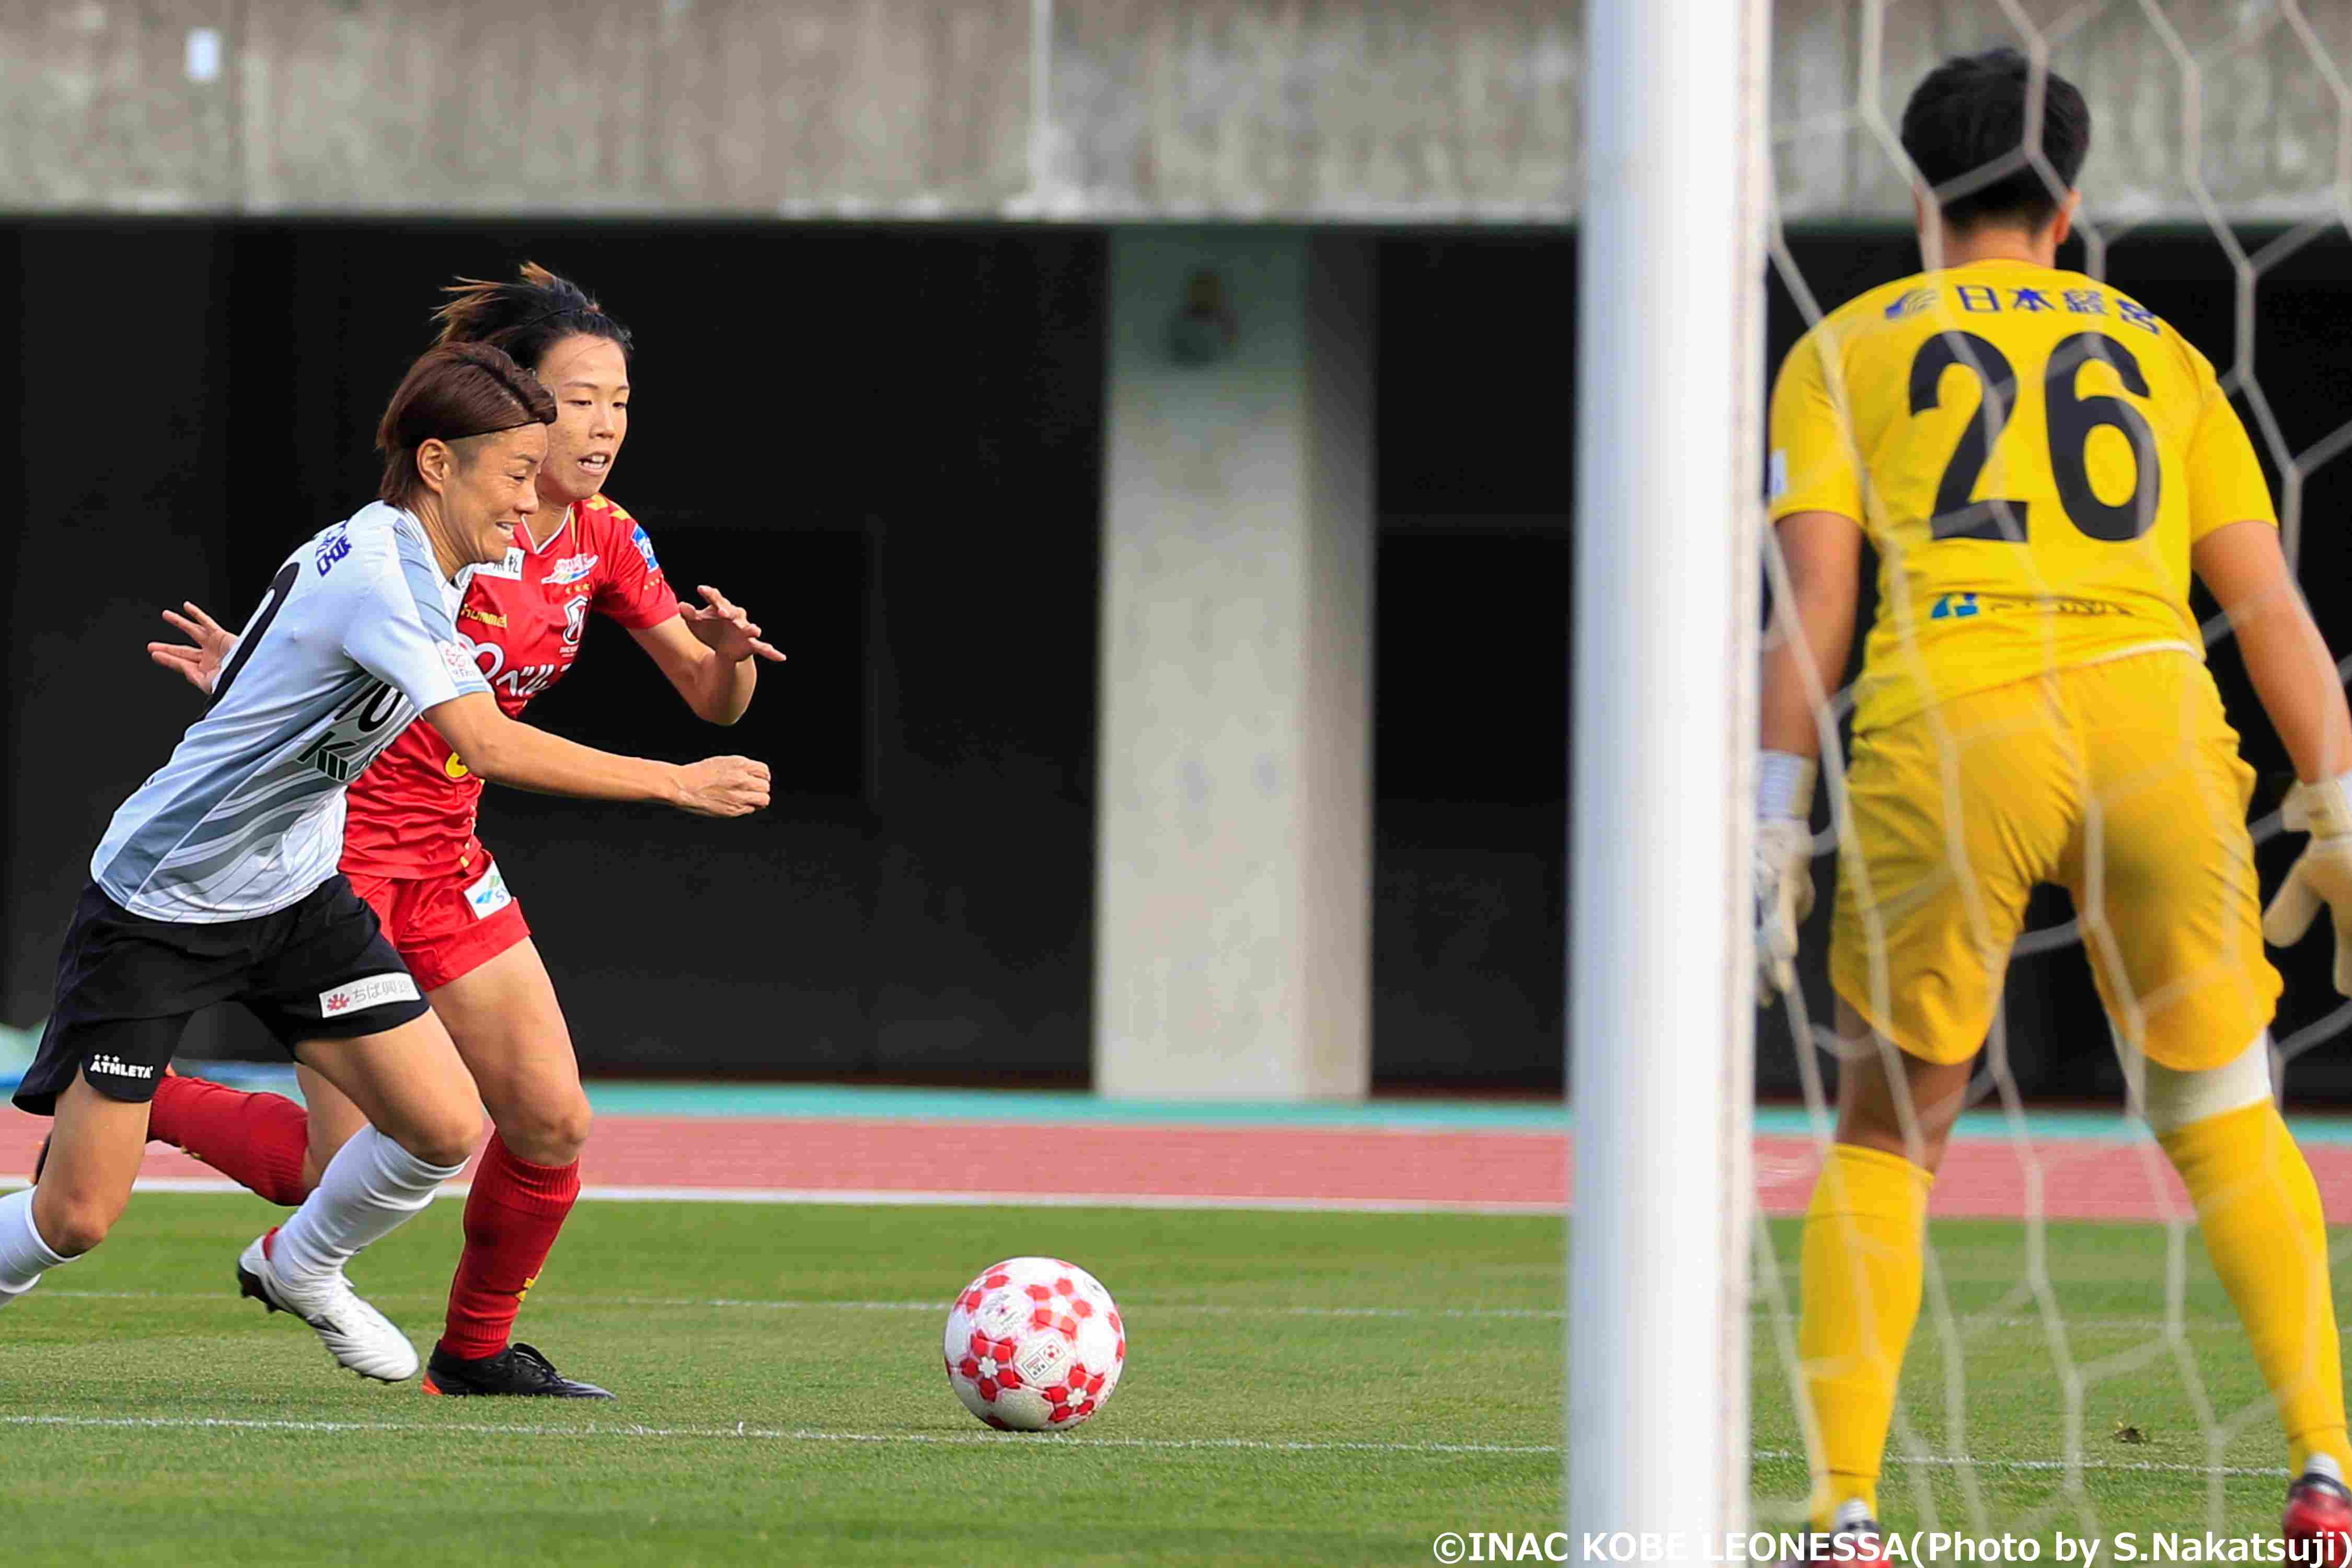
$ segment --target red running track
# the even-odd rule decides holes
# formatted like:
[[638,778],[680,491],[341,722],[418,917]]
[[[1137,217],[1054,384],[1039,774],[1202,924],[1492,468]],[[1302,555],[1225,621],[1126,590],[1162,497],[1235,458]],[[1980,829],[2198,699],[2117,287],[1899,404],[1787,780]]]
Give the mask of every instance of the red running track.
[[[689,1118],[615,1116],[599,1118],[585,1164],[591,1186],[892,1194],[956,1194],[1278,1204],[1555,1211],[1569,1200],[1569,1138],[1548,1132],[1347,1130],[794,1118]],[[2027,1213],[2036,1180],[2040,1212],[2051,1218],[2146,1220],[2189,1215],[2185,1194],[2150,1143],[2049,1139],[2022,1149],[2005,1141],[1955,1142],[1937,1185],[1931,1211],[1940,1216],[2015,1218]],[[1767,1214],[1801,1214],[1810,1194],[1816,1157],[1810,1139],[1772,1135],[1757,1140],[1755,1176]],[[2306,1148],[2329,1212],[2352,1215],[2352,1147],[2325,1144]],[[47,1122],[0,1109],[0,1173],[27,1173]],[[177,1151],[152,1147],[142,1173],[150,1177],[205,1177],[214,1173]]]

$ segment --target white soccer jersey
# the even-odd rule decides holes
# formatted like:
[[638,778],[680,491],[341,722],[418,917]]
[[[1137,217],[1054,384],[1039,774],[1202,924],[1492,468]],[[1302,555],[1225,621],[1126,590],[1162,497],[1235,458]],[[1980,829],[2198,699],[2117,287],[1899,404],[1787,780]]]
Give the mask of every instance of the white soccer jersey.
[[489,691],[453,626],[462,589],[442,577],[421,526],[413,516],[379,501],[314,536],[283,563],[219,676],[207,712],[186,731],[168,762],[118,809],[92,860],[92,878],[108,896],[132,913],[181,923],[207,923],[257,917],[295,904],[334,874],[341,853],[345,788],[420,711],[466,694]]

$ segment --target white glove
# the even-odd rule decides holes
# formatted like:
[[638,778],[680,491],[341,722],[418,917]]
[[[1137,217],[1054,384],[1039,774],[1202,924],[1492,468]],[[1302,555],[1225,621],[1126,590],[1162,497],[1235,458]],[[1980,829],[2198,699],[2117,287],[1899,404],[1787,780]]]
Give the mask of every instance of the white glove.
[[1799,926],[1811,910],[1815,895],[1811,872],[1813,837],[1806,821],[1789,817],[1771,817],[1759,822],[1755,838],[1754,868],[1758,921],[1756,943],[1759,984],[1766,999],[1794,989]]
[[2309,832],[2310,839],[2264,913],[2263,922],[2264,939],[2273,946],[2291,946],[2305,936],[2324,902],[2329,908],[2336,942],[2334,982],[2339,994],[2352,997],[2352,773],[2315,784],[2298,784],[2288,793],[2282,806],[2282,822],[2287,829]]
[[1792,754],[1769,752],[1762,754],[1759,773],[1759,816],[1754,840],[1753,879],[1757,922],[1756,949],[1759,986],[1765,999],[1794,990],[1799,926],[1811,910],[1814,895],[1811,867],[1813,842],[1809,822],[1815,763]]

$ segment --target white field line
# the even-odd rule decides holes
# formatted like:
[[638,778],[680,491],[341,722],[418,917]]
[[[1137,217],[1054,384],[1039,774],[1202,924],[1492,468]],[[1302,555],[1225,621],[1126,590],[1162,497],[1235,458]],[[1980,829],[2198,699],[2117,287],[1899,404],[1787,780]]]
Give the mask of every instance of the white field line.
[[1244,1438],[1165,1439],[1047,1434],[945,1433],[869,1433],[755,1426],[744,1422],[731,1426],[687,1427],[593,1423],[579,1427],[461,1423],[334,1421],[243,1418],[144,1416],[103,1417],[55,1415],[0,1415],[0,1426],[63,1428],[259,1431],[296,1434],[409,1434],[432,1436],[449,1433],[549,1438],[730,1440],[884,1445],[1107,1447],[1156,1451],[1363,1452],[1407,1455],[1538,1456],[1559,1453],[1559,1444],[1509,1445],[1250,1439]]
[[[1138,1297],[1128,1301],[1128,1310],[1160,1313],[1217,1316],[1265,1316],[1328,1319],[1463,1320],[1559,1321],[1566,1316],[1562,1309],[1442,1309],[1170,1302]],[[604,1297],[563,1302],[572,1310],[740,1310],[759,1311],[822,1311],[944,1313],[949,1303],[922,1300],[858,1300]],[[41,1287],[27,1300],[47,1297],[85,1300],[212,1301],[242,1308],[242,1300],[227,1290],[190,1292],[80,1290]],[[380,1302],[440,1302],[444,1294],[369,1293],[369,1300]]]
[[[1127,1310],[1168,1314],[1341,1320],[1562,1321],[1567,1314],[1560,1308],[1467,1308],[1361,1307],[1174,1301],[1140,1297],[1126,1300]],[[915,1313],[942,1312],[947,1303],[924,1300],[877,1300],[795,1299],[597,1297],[583,1299],[549,1295],[536,1304],[544,1310],[712,1310]],[[243,1310],[243,1301],[226,1291],[84,1290],[42,1287],[29,1300],[51,1297],[81,1300],[208,1301]],[[2071,1331],[2162,1334],[2169,1325],[2160,1318],[2068,1317],[2063,1321]],[[2042,1329],[2040,1316],[1962,1316],[1954,1321],[1964,1335],[1996,1329]],[[2189,1318],[2182,1326],[2189,1333],[2243,1333],[2234,1316]],[[369,1300],[384,1303],[440,1303],[443,1294],[369,1292]],[[1751,1308],[1751,1317],[1767,1317],[1769,1310],[1760,1305]],[[2338,1326],[2352,1333],[2352,1320]]]
[[[584,1201],[691,1202],[755,1205],[1085,1207],[1160,1210],[1211,1210],[1400,1215],[1428,1214],[1508,1216],[1561,1216],[1568,1212],[1563,1204],[1394,1199],[1324,1199],[1284,1196],[1209,1197],[1181,1194],[1100,1194],[1057,1193],[803,1189],[792,1188],[588,1185],[579,1194]],[[187,1194],[236,1194],[246,1190],[226,1178],[143,1177],[135,1182],[135,1192]],[[462,1198],[471,1190],[468,1183],[450,1183],[437,1190],[436,1198]],[[24,1177],[0,1178],[0,1193],[30,1184]]]
[[[2112,1460],[2085,1458],[2080,1466],[2084,1470],[2284,1479],[2291,1473],[2284,1467],[2212,1466],[2180,1462]],[[2063,1459],[2007,1459],[1935,1455],[1911,1456],[1890,1452],[1883,1458],[1886,1465],[2025,1472],[2059,1472],[2070,1468]],[[1750,1454],[1753,1459],[1805,1462],[1806,1455],[1797,1450],[1757,1449]]]
[[[1161,1452],[1349,1452],[1439,1456],[1547,1456],[1561,1453],[1561,1444],[1509,1445],[1217,1438],[1171,1439],[1044,1434],[841,1432],[823,1429],[756,1426],[666,1426],[593,1423],[577,1428],[515,1424],[304,1420],[186,1416],[88,1416],[59,1415],[0,1415],[0,1426],[42,1428],[190,1431],[245,1431],[311,1435],[448,1435],[630,1440],[748,1441],[846,1445],[1109,1448]],[[2285,1477],[2285,1468],[2084,1458],[2085,1470],[2271,1478]],[[2062,1459],[2017,1459],[1889,1454],[1888,1464],[2028,1472],[2062,1471],[2069,1466]],[[1804,1455],[1791,1450],[1759,1449],[1751,1458],[1770,1461],[1802,1461]]]

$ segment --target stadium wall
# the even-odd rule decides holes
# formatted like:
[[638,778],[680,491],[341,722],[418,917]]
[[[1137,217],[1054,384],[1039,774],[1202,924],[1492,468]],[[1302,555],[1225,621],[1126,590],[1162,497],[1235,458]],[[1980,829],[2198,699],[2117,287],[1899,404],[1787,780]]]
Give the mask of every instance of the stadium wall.
[[[875,218],[1212,218],[1521,223],[1570,218],[1577,186],[1582,8],[1537,0],[1454,0],[1443,6],[1253,0],[668,0],[657,6],[304,0],[228,7],[191,0],[0,7],[0,211],[226,214],[642,215]],[[2270,5],[2080,6],[2063,0],[1916,0],[1887,10],[1876,42],[1855,0],[1778,0],[1773,104],[1782,211],[1800,221],[1901,221],[1909,197],[1869,113],[1869,94],[1892,106],[1938,55],[2021,40],[2012,17],[2055,29],[2052,63],[2079,81],[2103,116],[2097,210],[2109,216],[2203,222],[2206,198],[2233,216],[2300,218],[2328,208],[2352,39],[2352,0],[2302,0],[2307,33]]]
[[[279,224],[147,221],[0,226],[0,285],[14,283],[23,374],[0,386],[23,490],[10,544],[5,832],[0,838],[0,1017],[21,1026],[46,1010],[58,933],[104,819],[195,712],[193,694],[143,660],[156,608],[191,596],[237,620],[289,545],[373,491],[371,427],[441,280],[536,257],[589,277],[639,331],[637,418],[614,493],[644,517],[677,583],[713,582],[753,605],[792,655],[735,731],[698,725],[625,638],[605,628],[533,718],[590,742],[679,758],[739,748],[774,761],[782,792],[771,813],[736,825],[494,792],[484,828],[542,939],[586,1061],[602,1071],[1007,1078],[1083,1074],[1089,1045],[1107,238],[1095,229],[956,226]],[[1572,358],[1573,243],[1559,234],[1391,235],[1376,242],[1373,1068],[1380,1082],[1556,1085],[1560,1058],[1569,500],[1573,477],[1562,399]],[[2263,277],[2253,358],[2290,450],[2307,447],[2352,411],[2352,245],[2319,242]],[[2011,1051],[2029,1093],[2094,1094],[2108,1083],[2105,1026],[2072,952],[2024,961],[2010,993]],[[2140,231],[2115,247],[2111,272],[2230,365],[2235,295],[2221,252],[2203,233]],[[2352,653],[2352,467],[2338,461],[2305,489],[2303,577],[2335,647]],[[1797,262],[1831,302],[1916,265],[1909,240],[1877,232],[1801,236]],[[2214,661],[2270,802],[2284,763],[2227,648]],[[2335,1005],[2318,941],[2287,957],[2289,1031]],[[2352,1064],[2323,1048],[2296,1068],[2297,1092],[2352,1096]],[[1759,1031],[1765,1090],[1791,1088],[1794,1061],[1777,1016]],[[191,1042],[198,1052],[256,1047],[243,1025],[209,1020]],[[1775,286],[1769,357],[1793,342],[1801,318]],[[1807,931],[1813,1001],[1826,926]]]

